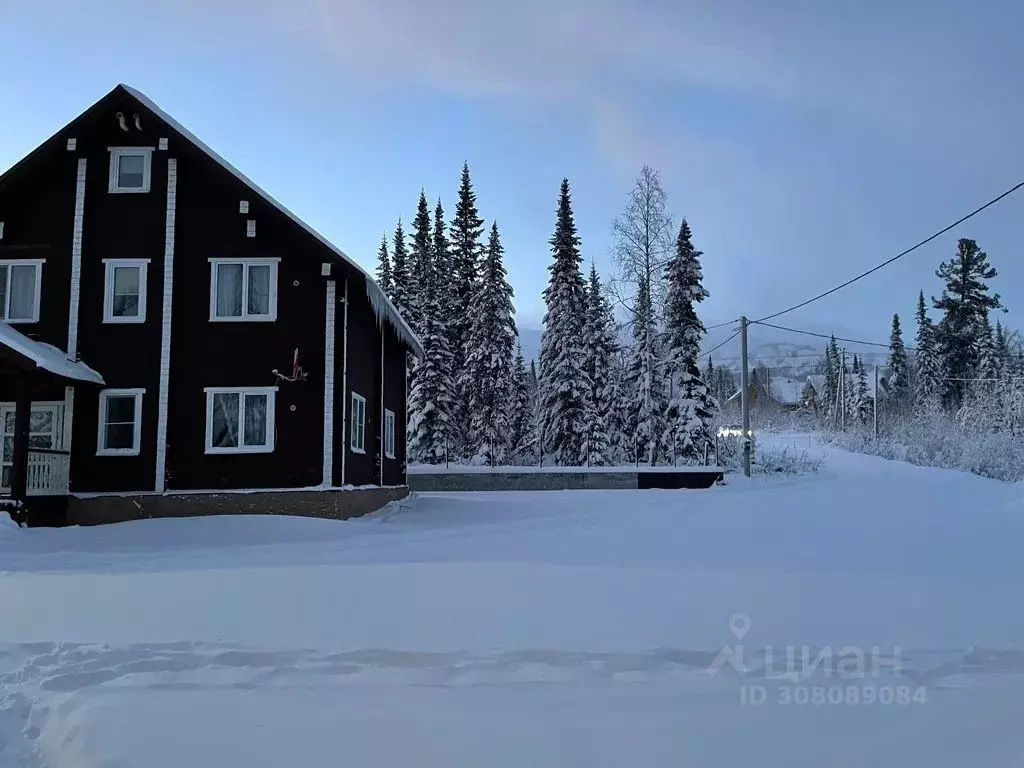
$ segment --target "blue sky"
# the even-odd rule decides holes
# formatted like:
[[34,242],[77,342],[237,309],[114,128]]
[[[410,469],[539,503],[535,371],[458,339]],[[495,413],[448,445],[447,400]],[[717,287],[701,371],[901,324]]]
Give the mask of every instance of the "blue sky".
[[[295,212],[370,268],[382,233],[412,215],[421,186],[451,209],[461,163],[469,161],[483,215],[501,226],[521,324],[539,326],[559,180],[570,178],[586,258],[609,273],[610,224],[643,163],[661,169],[673,214],[688,218],[705,257],[706,323],[763,315],[818,292],[890,256],[1024,177],[1024,66],[1018,51],[1024,3],[938,0],[774,0],[523,0],[505,4],[460,0],[150,0],[144,3],[115,0],[0,0],[0,168],[6,168],[120,81],[138,87]],[[884,340],[894,310],[909,322],[918,289],[939,293],[934,267],[953,252],[958,234],[977,239],[1001,274],[993,283],[1011,310],[1005,322],[1024,329],[1024,192],[858,286],[784,318],[787,324]]]

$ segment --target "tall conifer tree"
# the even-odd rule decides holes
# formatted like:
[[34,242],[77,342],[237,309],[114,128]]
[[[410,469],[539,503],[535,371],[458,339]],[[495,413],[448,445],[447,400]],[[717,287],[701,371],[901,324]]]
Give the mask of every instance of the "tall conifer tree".
[[392,274],[391,264],[387,246],[387,238],[385,234],[381,241],[378,254],[378,264],[376,276],[378,283],[385,295],[391,298],[393,293]]
[[416,367],[416,375],[409,394],[409,408],[408,451],[410,461],[437,464],[451,457],[452,412],[455,404],[455,389],[452,371],[452,356],[448,346],[448,332],[438,305],[437,293],[434,289],[438,278],[433,269],[428,250],[425,265],[420,265],[424,281],[421,287],[423,300],[423,323],[420,337],[425,353]]
[[933,300],[934,308],[944,311],[943,317],[935,328],[935,338],[947,377],[944,393],[949,408],[956,409],[962,402],[967,381],[973,378],[978,362],[978,352],[985,333],[990,331],[988,311],[1002,307],[999,295],[989,293],[987,281],[998,275],[996,269],[990,266],[985,252],[980,250],[975,241],[965,238],[958,240],[957,254],[938,268],[936,274],[945,284],[942,296]]
[[469,332],[465,353],[465,366],[459,377],[459,389],[468,399],[469,422],[468,447],[477,461],[486,463],[501,460],[506,449],[508,436],[507,407],[513,384],[513,353],[517,337],[512,300],[513,291],[507,280],[499,232],[496,222],[491,229],[485,255],[480,268],[480,279],[472,304]]
[[584,330],[585,350],[585,369],[591,384],[587,416],[587,464],[593,466],[610,465],[617,442],[618,423],[617,390],[615,376],[615,360],[617,353],[614,324],[611,309],[603,290],[596,268],[592,264],[586,298],[587,302]]
[[945,384],[943,380],[945,375],[942,358],[937,347],[934,327],[927,313],[923,290],[919,294],[916,312],[917,330],[915,341],[915,380],[914,403],[915,412],[920,416],[936,411],[939,407]]
[[433,242],[432,238],[430,214],[425,193],[421,190],[411,236],[411,247],[408,258],[407,270],[410,275],[406,292],[406,307],[405,318],[415,333],[420,334],[423,329],[423,308],[425,285],[431,282]]
[[[454,359],[454,370],[461,371],[465,369],[467,343],[469,336],[472,310],[478,279],[478,269],[483,250],[482,237],[485,223],[478,213],[476,196],[471,179],[468,164],[464,164],[461,174],[460,184],[454,216],[449,229],[451,302],[452,306],[449,341]],[[468,436],[470,415],[467,394],[460,392],[454,416],[461,450],[464,455],[469,455]]]
[[392,257],[392,301],[396,308],[404,317],[409,310],[408,289],[410,276],[407,269],[407,251],[404,232],[401,220],[399,218],[393,238]]
[[577,232],[572,209],[569,182],[565,178],[561,184],[555,232],[550,241],[554,260],[549,268],[550,278],[544,295],[547,311],[545,315],[540,357],[540,413],[542,440],[545,448],[559,465],[580,465],[584,459],[586,428],[585,419],[591,384],[584,367],[585,353],[583,334],[586,299],[581,267],[580,241]]
[[889,353],[887,369],[887,401],[890,411],[899,414],[904,413],[910,404],[910,374],[906,350],[902,336],[902,331],[898,314],[894,314],[892,320]]
[[710,295],[702,283],[701,252],[694,247],[690,227],[683,218],[676,242],[675,253],[665,268],[667,293],[664,315],[665,359],[666,374],[669,378],[671,397],[666,413],[662,442],[668,455],[678,461],[696,464],[711,441],[711,424],[718,405],[700,374],[698,358],[705,331],[695,306]]

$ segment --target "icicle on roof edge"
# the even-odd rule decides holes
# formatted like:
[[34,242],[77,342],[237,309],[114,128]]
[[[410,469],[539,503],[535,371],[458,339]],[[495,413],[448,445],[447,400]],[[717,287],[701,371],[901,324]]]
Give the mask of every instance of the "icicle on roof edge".
[[243,183],[325,246],[343,261],[363,275],[367,297],[379,320],[388,319],[395,328],[400,338],[407,343],[418,357],[424,356],[422,344],[370,274],[364,268],[257,185],[156,104],[153,100],[135,88],[122,84],[122,88],[182,136]]

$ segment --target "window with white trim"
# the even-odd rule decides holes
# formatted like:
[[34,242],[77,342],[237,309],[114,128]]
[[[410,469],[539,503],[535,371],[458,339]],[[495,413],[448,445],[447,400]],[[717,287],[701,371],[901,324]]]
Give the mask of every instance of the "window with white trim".
[[136,455],[140,454],[141,430],[141,413],[142,399],[145,389],[105,389],[100,392],[98,429],[97,455]]
[[113,259],[105,259],[105,288],[103,316],[103,323],[144,323],[146,318],[147,274],[149,260]]
[[366,399],[353,391],[351,399],[351,427],[350,446],[352,451],[356,453],[365,453],[365,433]]
[[268,453],[274,450],[276,387],[211,387],[205,389],[207,399],[205,453]]
[[384,415],[384,453],[386,458],[395,459],[395,413],[391,410],[385,408]]
[[12,324],[35,322],[39,320],[41,289],[41,270],[44,260],[40,259],[27,260],[0,260],[0,319]]
[[110,147],[109,181],[108,188],[108,193],[149,193],[151,184],[152,147]]
[[278,258],[231,259],[211,258],[210,321],[275,321],[277,316],[277,294]]

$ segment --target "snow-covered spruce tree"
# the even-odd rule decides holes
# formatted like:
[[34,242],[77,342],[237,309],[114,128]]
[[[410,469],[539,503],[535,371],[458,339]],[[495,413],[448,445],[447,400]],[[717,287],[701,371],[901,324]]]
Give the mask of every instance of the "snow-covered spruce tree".
[[1007,347],[1007,355],[1003,367],[1004,395],[1006,407],[1006,430],[1012,435],[1019,435],[1024,433],[1024,355],[1019,338],[1011,342],[1009,338],[1004,336],[1004,342]]
[[[449,332],[449,342],[454,358],[454,370],[461,371],[465,368],[466,346],[470,330],[471,312],[478,281],[478,269],[483,249],[482,237],[484,230],[484,221],[478,214],[476,195],[472,185],[468,163],[462,169],[456,209],[449,228],[450,266],[450,283],[452,310]],[[460,454],[468,457],[473,449],[467,444],[470,417],[468,394],[460,391],[454,416]]]
[[832,427],[835,423],[835,406],[839,383],[839,366],[837,356],[839,351],[833,336],[826,346],[822,369],[824,380],[821,390],[816,396],[819,417],[827,426]]
[[514,457],[514,464],[530,463],[526,447],[533,438],[534,411],[530,388],[529,371],[524,361],[521,345],[517,344],[517,353],[512,372],[512,386],[507,408],[508,442],[509,455]]
[[625,433],[626,448],[632,461],[642,461],[652,465],[658,463],[661,457],[662,439],[664,432],[664,418],[667,407],[666,390],[661,363],[661,348],[653,310],[651,292],[647,283],[642,281],[637,291],[633,326],[633,341],[624,377],[624,394],[627,419]]
[[855,379],[853,388],[854,392],[853,405],[854,403],[853,416],[855,421],[863,425],[868,423],[872,418],[873,410],[873,403],[867,380],[867,373],[863,359],[858,360],[855,355],[854,365]]
[[911,404],[910,377],[907,355],[904,343],[898,314],[893,314],[887,369],[887,388],[886,405],[888,413],[899,416],[906,413]]
[[981,331],[975,341],[976,348],[974,352],[977,363],[972,381],[967,382],[963,404],[957,413],[957,421],[965,428],[976,431],[999,432],[1005,429],[1007,420],[1005,410],[1006,396],[1002,379],[1002,367],[998,349],[997,339],[986,317]]
[[947,378],[943,393],[948,407],[954,411],[961,405],[965,391],[965,382],[972,378],[977,366],[977,353],[981,335],[985,332],[989,311],[1003,307],[998,294],[989,294],[987,281],[996,276],[998,271],[989,265],[987,256],[973,240],[963,238],[958,241],[957,254],[938,268],[936,275],[946,283],[941,297],[933,300],[934,308],[942,310],[944,315],[935,328],[935,339],[943,361],[943,366]]
[[544,293],[546,309],[540,355],[540,427],[544,448],[558,465],[579,466],[585,458],[586,410],[591,386],[584,367],[585,353],[583,330],[586,302],[585,289],[580,267],[581,262],[580,245],[573,214],[568,179],[563,179],[561,186],[555,232],[550,241],[554,260],[549,268],[550,278]]
[[410,277],[408,270],[408,254],[405,241],[405,236],[401,220],[399,218],[393,238],[392,257],[392,292],[391,299],[397,310],[405,317],[409,309],[408,298],[408,289]]
[[391,298],[393,293],[392,272],[391,264],[387,246],[387,238],[386,235],[382,238],[378,254],[378,263],[376,277],[378,283],[385,295]]
[[450,247],[447,236],[445,216],[441,200],[438,199],[434,212],[434,223],[432,241],[432,266],[434,277],[433,284],[443,322],[450,328],[455,319],[454,314],[451,272],[452,273]]
[[856,392],[856,380],[859,367],[859,362],[855,353],[849,363],[843,364],[841,357],[841,394],[847,427],[853,423],[857,411]]
[[469,332],[464,355],[465,365],[458,378],[459,389],[468,400],[469,421],[467,447],[476,463],[495,463],[503,458],[508,438],[507,407],[512,388],[513,356],[517,335],[512,301],[513,291],[507,280],[498,226],[494,222],[480,270],[480,278],[471,308]]
[[921,418],[933,414],[939,409],[945,382],[943,381],[945,374],[942,360],[935,337],[935,329],[927,313],[923,291],[919,293],[916,313],[917,329],[915,344],[915,388],[913,396],[915,415]]
[[667,291],[663,320],[663,334],[665,350],[664,367],[669,384],[670,398],[665,414],[662,442],[666,455],[681,463],[696,463],[702,459],[705,449],[712,439],[711,424],[719,407],[700,374],[698,359],[705,329],[696,311],[696,306],[711,294],[702,285],[701,251],[694,248],[690,227],[684,218],[679,229],[674,256],[665,267]]
[[408,445],[409,461],[433,464],[444,462],[450,451],[451,416],[455,398],[455,389],[452,371],[452,356],[448,346],[448,334],[440,311],[434,286],[441,279],[433,271],[429,251],[426,265],[421,266],[424,282],[421,293],[423,297],[423,324],[420,338],[424,348],[424,355],[416,367],[416,376],[409,395],[409,414]]
[[591,466],[604,466],[613,463],[614,450],[619,441],[616,435],[618,428],[617,388],[614,369],[617,355],[614,320],[610,306],[604,294],[596,266],[592,265],[586,296],[586,312],[584,328],[585,352],[585,369],[591,384],[587,414],[587,433],[586,440],[587,464]]
[[423,313],[422,309],[423,297],[423,286],[431,279],[426,275],[433,270],[432,255],[433,245],[430,214],[425,193],[421,190],[410,238],[411,245],[407,259],[407,271],[410,277],[406,290],[406,307],[405,318],[415,333],[422,334]]

